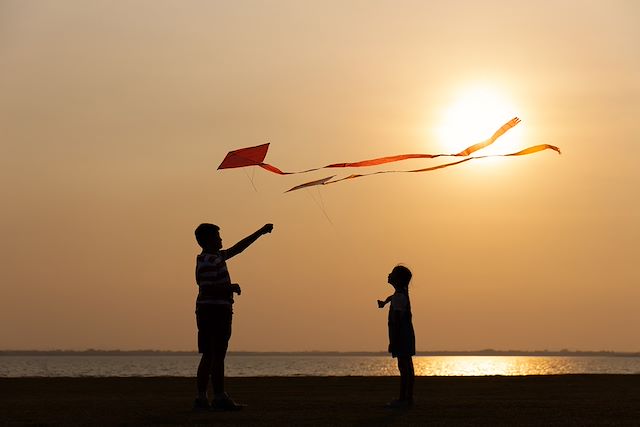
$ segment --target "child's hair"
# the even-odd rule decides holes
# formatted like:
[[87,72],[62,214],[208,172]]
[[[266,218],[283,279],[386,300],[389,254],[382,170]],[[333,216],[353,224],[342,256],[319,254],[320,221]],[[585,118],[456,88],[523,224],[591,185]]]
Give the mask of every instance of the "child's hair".
[[399,281],[399,285],[407,289],[412,278],[412,274],[410,270],[406,266],[398,264],[394,267],[393,271],[396,275]]
[[221,228],[216,225],[208,223],[201,223],[195,230],[195,236],[198,243],[203,249],[206,247],[208,239],[212,236],[218,234],[220,229]]

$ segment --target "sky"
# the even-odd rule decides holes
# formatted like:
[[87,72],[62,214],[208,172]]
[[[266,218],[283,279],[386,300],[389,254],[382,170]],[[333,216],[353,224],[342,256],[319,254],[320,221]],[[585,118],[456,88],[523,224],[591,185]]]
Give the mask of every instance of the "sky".
[[[400,262],[414,273],[410,291],[418,350],[547,349],[639,351],[640,251],[640,168],[636,167],[640,152],[640,4],[634,0],[446,1],[135,1],[0,1],[0,230],[0,349],[137,349],[192,350],[196,349],[194,265],[199,250],[192,232],[202,221],[218,224],[226,248],[269,222],[275,229],[228,263],[232,278],[244,291],[236,299],[231,351],[379,351],[387,348],[387,313],[375,304],[392,292],[386,274]],[[484,139],[515,115],[523,121],[494,144],[492,153],[507,153],[541,143],[561,147],[562,156],[550,150],[523,157],[482,159],[434,172],[385,174],[287,193],[293,185],[335,174],[340,176],[364,170],[323,170],[303,175],[279,176],[258,168],[215,170],[228,151],[270,142],[266,162],[293,172],[327,164],[405,153],[451,153]],[[423,159],[390,164],[373,170],[406,170],[431,166],[447,161]]]

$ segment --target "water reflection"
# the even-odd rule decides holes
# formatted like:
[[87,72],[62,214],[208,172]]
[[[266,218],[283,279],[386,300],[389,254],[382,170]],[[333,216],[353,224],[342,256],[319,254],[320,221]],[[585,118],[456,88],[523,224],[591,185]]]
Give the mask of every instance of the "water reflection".
[[455,356],[436,356],[432,357],[417,357],[414,363],[417,375],[467,376],[468,375],[478,376],[483,375],[537,375],[550,373],[544,367],[532,362],[531,358],[520,357],[492,356],[467,356],[463,357]]
[[612,358],[584,357],[580,358],[571,357],[520,356],[427,356],[414,358],[414,363],[416,375],[431,376],[480,376],[503,375],[507,376],[520,375],[552,375],[574,373],[632,373],[637,372],[637,366],[625,366],[624,360]]
[[[640,357],[582,357],[538,356],[419,356],[414,358],[415,373],[420,376],[488,376],[580,374],[584,373],[597,374],[640,374]],[[192,376],[199,360],[197,355],[170,356],[0,356],[0,377],[44,376],[48,377],[69,376],[73,377],[90,376]],[[386,355],[373,356],[254,355],[230,355],[227,360],[226,373],[231,377],[292,376],[398,376],[397,361]]]

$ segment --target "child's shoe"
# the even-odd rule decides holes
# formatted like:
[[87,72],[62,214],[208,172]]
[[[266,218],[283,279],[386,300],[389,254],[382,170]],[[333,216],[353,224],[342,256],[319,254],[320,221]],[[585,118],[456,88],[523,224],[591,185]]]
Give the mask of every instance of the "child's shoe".
[[413,405],[413,400],[399,399],[395,400],[393,400],[385,405],[386,408],[393,409],[407,409],[412,407]]

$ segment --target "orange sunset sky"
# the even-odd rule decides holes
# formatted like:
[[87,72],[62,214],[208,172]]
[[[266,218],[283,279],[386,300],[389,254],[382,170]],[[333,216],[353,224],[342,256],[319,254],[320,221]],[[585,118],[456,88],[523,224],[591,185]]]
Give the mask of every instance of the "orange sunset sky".
[[[555,349],[639,351],[640,243],[640,2],[632,0],[446,1],[0,1],[0,186],[1,192],[0,349],[195,349],[195,226],[202,222],[218,223],[226,247],[271,221],[276,229],[228,263],[233,280],[244,290],[236,299],[232,350],[280,351],[313,350],[385,350],[387,342],[386,311],[377,309],[376,300],[392,293],[385,277],[401,261],[414,271],[411,293],[418,350]],[[560,146],[562,155],[547,151],[523,157],[477,160],[436,172],[380,175],[284,194],[293,185],[335,174],[343,176],[356,170],[320,171],[303,175],[279,176],[260,169],[215,170],[229,150],[271,142],[266,161],[284,170],[301,170],[328,164],[397,154],[455,152],[484,139],[514,115],[523,122],[491,146],[494,153],[506,153],[540,143]],[[373,170],[414,169],[447,162],[436,159],[395,163]]]

